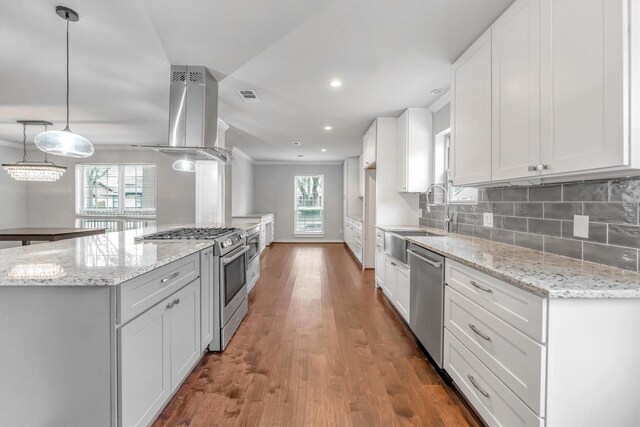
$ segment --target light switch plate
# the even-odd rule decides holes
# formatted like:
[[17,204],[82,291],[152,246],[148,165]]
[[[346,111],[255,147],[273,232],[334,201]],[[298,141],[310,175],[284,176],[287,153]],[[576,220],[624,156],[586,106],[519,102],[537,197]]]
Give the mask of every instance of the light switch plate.
[[581,215],[574,215],[574,223],[573,236],[583,238],[589,238],[589,216]]
[[483,225],[486,227],[493,227],[493,214],[491,213],[484,213],[483,216]]

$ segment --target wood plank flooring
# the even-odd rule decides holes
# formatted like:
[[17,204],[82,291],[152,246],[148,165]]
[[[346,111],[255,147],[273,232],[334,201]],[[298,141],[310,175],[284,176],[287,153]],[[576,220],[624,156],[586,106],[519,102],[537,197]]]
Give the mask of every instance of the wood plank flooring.
[[409,330],[374,285],[374,271],[362,272],[343,244],[305,245],[275,244],[263,253],[261,277],[249,299],[249,313],[223,354],[207,353],[158,419],[154,426],[460,426],[479,425],[457,396],[440,378],[421,352]]

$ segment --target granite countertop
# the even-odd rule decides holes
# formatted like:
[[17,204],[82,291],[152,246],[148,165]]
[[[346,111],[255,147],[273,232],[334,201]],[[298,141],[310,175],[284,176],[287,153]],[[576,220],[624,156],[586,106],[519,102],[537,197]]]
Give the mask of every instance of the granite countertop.
[[261,226],[261,221],[257,221],[255,217],[247,218],[239,218],[237,217],[232,219],[232,221],[226,226],[229,226],[243,229],[243,230],[247,231],[253,228]]
[[436,234],[440,235],[446,233],[442,230],[436,229],[424,226],[418,225],[376,225],[376,229],[377,228],[383,231],[393,232],[412,231],[422,231],[427,232],[432,234]]
[[264,213],[252,213],[240,215],[234,215],[233,214],[232,221],[236,219],[255,218],[261,218],[265,216],[274,215],[276,214],[273,212],[266,212]]
[[[174,261],[212,246],[212,242],[203,240],[139,241],[135,239],[146,234],[180,227],[197,226],[220,226],[220,224],[182,224],[158,227],[151,227],[66,240],[5,249],[0,250],[0,286],[114,286]],[[231,223],[224,226],[235,225]]]
[[638,273],[519,247],[478,238],[445,233],[441,230],[425,227],[419,229],[443,236],[408,236],[408,241],[483,272],[541,297],[558,298],[640,298],[640,277]]

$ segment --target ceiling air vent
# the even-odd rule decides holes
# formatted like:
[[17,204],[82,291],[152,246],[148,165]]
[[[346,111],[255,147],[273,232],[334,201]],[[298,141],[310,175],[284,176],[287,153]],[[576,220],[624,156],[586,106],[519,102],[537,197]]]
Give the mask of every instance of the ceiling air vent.
[[256,92],[252,90],[239,90],[236,92],[240,95],[244,102],[252,102],[256,103],[261,102],[261,101]]

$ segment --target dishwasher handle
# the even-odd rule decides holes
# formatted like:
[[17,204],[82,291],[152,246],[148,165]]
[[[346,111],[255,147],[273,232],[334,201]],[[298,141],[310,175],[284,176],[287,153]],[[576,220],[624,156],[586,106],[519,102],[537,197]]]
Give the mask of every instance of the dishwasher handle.
[[435,262],[428,259],[411,250],[407,250],[408,253],[425,262],[429,264],[435,268],[439,268],[443,265],[442,264],[441,262]]

